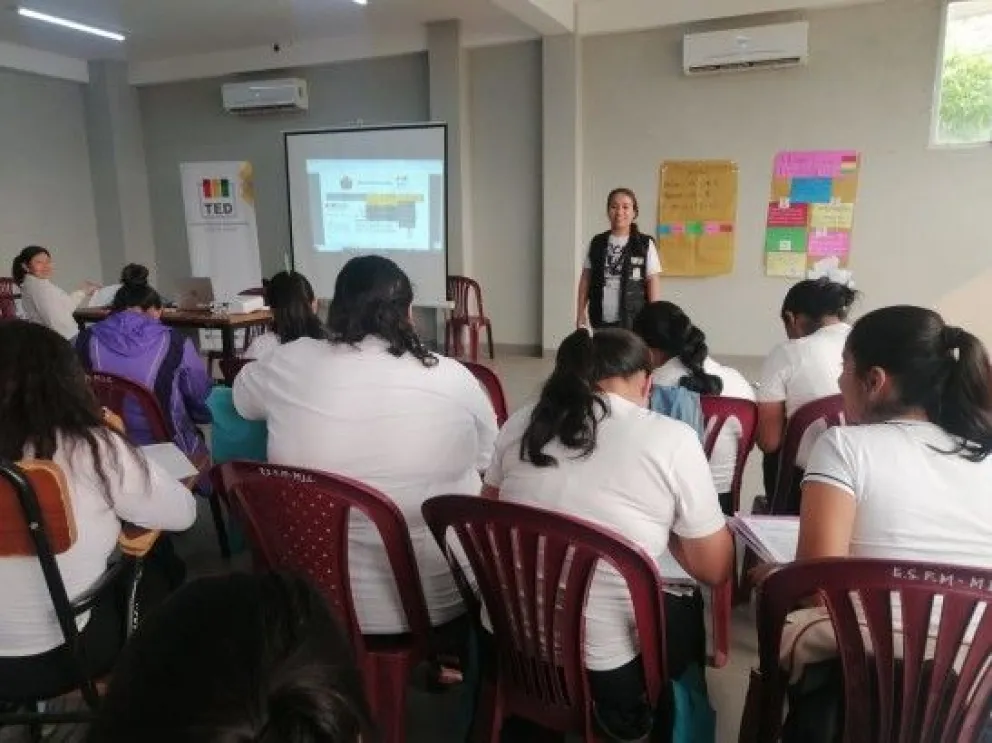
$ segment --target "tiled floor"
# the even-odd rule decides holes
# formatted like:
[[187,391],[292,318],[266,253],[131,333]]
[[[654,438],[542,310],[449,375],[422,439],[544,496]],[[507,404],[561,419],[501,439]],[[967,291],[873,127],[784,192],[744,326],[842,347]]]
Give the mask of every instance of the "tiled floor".
[[[732,650],[728,666],[719,670],[709,669],[707,676],[711,700],[717,712],[717,742],[734,743],[738,737],[738,730],[750,669],[755,662],[757,647],[752,610],[741,606],[733,615]],[[453,720],[463,719],[470,702],[461,688],[442,695],[433,695],[412,688],[408,707],[409,743],[461,743]],[[247,569],[247,562],[242,554],[227,567],[220,561],[208,508],[200,502],[200,515],[194,528],[176,539],[177,549],[187,560],[191,575],[204,575],[232,569]],[[551,367],[551,362],[543,359],[509,356],[498,358],[493,365],[500,374],[512,410],[534,398]],[[760,467],[756,454],[749,463],[743,492],[753,497],[760,486]],[[723,358],[721,362],[736,366],[749,378],[754,378],[760,360],[752,358]],[[64,728],[52,731],[48,741],[81,741],[84,737],[81,728]],[[19,743],[28,739],[20,729],[0,730],[0,743]],[[750,498],[745,498],[744,508],[750,508]]]

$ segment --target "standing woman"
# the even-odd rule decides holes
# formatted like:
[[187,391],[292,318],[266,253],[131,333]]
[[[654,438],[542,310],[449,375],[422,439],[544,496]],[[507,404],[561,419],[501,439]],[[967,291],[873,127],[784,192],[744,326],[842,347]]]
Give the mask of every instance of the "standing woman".
[[21,288],[23,312],[28,320],[51,328],[70,341],[78,332],[78,326],[73,317],[74,311],[100,287],[87,281],[81,288],[69,294],[51,282],[53,265],[50,252],[41,246],[27,246],[13,259],[12,278]]
[[633,191],[627,188],[617,188],[610,192],[607,202],[607,212],[610,222],[610,230],[595,236],[590,243],[579,284],[576,320],[576,326],[595,328],[616,327],[631,328],[635,317],[645,303],[660,300],[662,268],[657,248],[651,237],[640,232],[635,221],[639,214],[637,198]]

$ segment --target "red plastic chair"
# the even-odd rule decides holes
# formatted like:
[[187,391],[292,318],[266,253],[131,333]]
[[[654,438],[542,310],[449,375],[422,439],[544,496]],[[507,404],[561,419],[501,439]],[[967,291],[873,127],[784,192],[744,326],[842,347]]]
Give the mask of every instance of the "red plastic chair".
[[[989,719],[989,705],[992,700],[992,612],[981,604],[992,601],[992,570],[947,565],[846,558],[804,561],[776,570],[761,584],[757,611],[760,667],[760,692],[749,698],[741,730],[754,733],[749,739],[766,743],[778,740],[788,679],[780,668],[779,657],[782,632],[788,614],[805,599],[817,595],[824,601],[834,628],[844,679],[844,742],[849,743],[954,743],[978,740]],[[927,649],[931,609],[938,595],[943,603],[934,647]],[[892,596],[901,598],[901,636],[894,630]],[[976,610],[983,611],[970,646],[962,643]],[[855,600],[860,602],[865,623],[859,625]]]
[[468,361],[460,361],[477,379],[489,396],[496,414],[498,426],[502,427],[508,417],[508,407],[505,393],[499,377],[494,370],[479,363]]
[[17,317],[16,306],[16,300],[20,295],[19,288],[11,277],[0,277],[0,319],[14,319]]
[[841,394],[815,400],[799,408],[788,421],[782,447],[780,451],[779,469],[776,484],[776,488],[769,501],[769,513],[779,515],[798,515],[800,504],[796,494],[796,461],[801,442],[807,430],[816,423],[822,421],[828,428],[845,424],[843,401]]
[[[405,740],[407,684],[414,666],[431,657],[431,623],[406,522],[396,505],[386,496],[352,479],[294,467],[241,461],[220,465],[218,479],[232,507],[244,525],[256,570],[281,569],[307,577],[321,591],[352,637],[364,675],[369,699],[383,733],[384,743],[400,743]],[[353,508],[364,514],[379,530],[411,632],[398,638],[362,635],[355,611],[349,574],[349,518]]]
[[[736,513],[739,509],[743,475],[747,460],[754,446],[757,432],[757,406],[755,402],[743,399],[715,396],[701,396],[700,400],[705,426],[704,448],[707,458],[711,458],[718,437],[731,418],[739,421],[741,430],[731,487],[731,512]],[[713,667],[722,668],[728,663],[730,651],[731,615],[734,596],[739,589],[739,582],[735,567],[734,582],[727,582],[712,590],[713,655],[710,661]]]
[[[463,329],[468,329],[470,346],[471,360],[478,361],[479,332],[480,328],[485,328],[487,336],[489,355],[494,360],[494,349],[491,320],[484,313],[481,286],[471,278],[460,276],[449,276],[447,280],[447,294],[455,306],[451,315],[446,322],[445,333],[445,354],[450,356],[452,347],[456,357],[461,356],[461,337]],[[478,314],[471,314],[473,300]]]
[[254,359],[248,358],[222,358],[218,361],[226,386],[232,386],[236,377],[245,366],[254,361]]
[[[158,399],[152,390],[123,376],[105,372],[91,372],[86,375],[91,387],[99,403],[123,420],[126,428],[125,403],[129,400],[138,406],[143,417],[148,423],[151,436],[155,443],[174,443],[174,433],[171,423],[163,411]],[[230,546],[220,500],[215,490],[203,491],[197,487],[193,487],[198,493],[208,498],[222,556],[225,560],[230,557]],[[200,474],[206,472],[210,466],[209,455],[190,459]]]
[[583,661],[584,605],[597,562],[602,558],[626,578],[633,602],[649,704],[656,707],[667,684],[662,580],[653,561],[633,543],[601,527],[561,514],[523,505],[464,496],[442,496],[428,500],[421,510],[439,545],[445,552],[467,600],[472,592],[446,545],[447,530],[453,530],[466,554],[493,626],[498,666],[495,686],[483,680],[483,691],[473,725],[473,741],[499,742],[504,718],[518,716],[560,733],[580,733],[587,743],[596,742],[589,689]]

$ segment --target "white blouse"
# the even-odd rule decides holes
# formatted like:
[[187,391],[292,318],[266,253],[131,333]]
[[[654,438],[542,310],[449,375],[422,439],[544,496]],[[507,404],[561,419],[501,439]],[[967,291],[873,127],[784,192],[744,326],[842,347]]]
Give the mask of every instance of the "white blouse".
[[[148,461],[146,475],[139,457],[116,435],[108,443],[99,438],[100,459],[111,483],[111,492],[107,493],[95,467],[88,445],[67,440],[60,436],[53,460],[65,474],[78,536],[74,546],[56,558],[70,601],[94,585],[107,569],[107,562],[117,545],[122,520],[144,528],[178,531],[191,527],[196,517],[196,507],[190,491],[153,462]],[[64,640],[37,557],[12,557],[0,559],[0,585],[4,588],[0,604],[0,657],[31,655],[44,652],[62,644]],[[78,628],[84,628],[89,618],[88,612],[77,619]]]
[[[283,345],[241,370],[233,385],[233,401],[239,413],[248,420],[267,420],[269,460],[274,463],[314,469],[350,477],[375,488],[392,499],[406,518],[433,625],[454,619],[465,611],[446,561],[424,522],[420,507],[426,499],[443,494],[478,495],[481,489],[480,473],[490,464],[497,431],[495,414],[487,396],[472,374],[459,362],[439,356],[437,366],[426,367],[409,353],[396,357],[388,352],[385,340],[371,336],[355,346],[305,338]],[[392,634],[408,631],[405,615],[378,532],[364,516],[353,513],[349,537],[349,569],[358,618],[364,634]]]
[[79,327],[73,317],[74,312],[86,298],[86,293],[81,290],[68,294],[48,279],[41,279],[29,274],[24,279],[21,285],[21,307],[26,319],[53,329],[69,341],[79,333]]

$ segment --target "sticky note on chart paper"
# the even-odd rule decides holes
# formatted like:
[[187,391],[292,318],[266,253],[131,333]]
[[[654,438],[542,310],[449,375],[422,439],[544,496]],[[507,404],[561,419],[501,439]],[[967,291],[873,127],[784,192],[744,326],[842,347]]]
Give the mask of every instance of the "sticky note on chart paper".
[[771,227],[766,232],[766,240],[765,249],[766,253],[786,252],[791,253],[806,253],[808,233],[804,227],[790,228],[783,228]]
[[805,253],[790,253],[786,252],[778,253],[767,252],[765,256],[766,260],[766,275],[772,277],[797,278],[804,278],[806,271],[806,263],[807,259]]
[[815,257],[823,257],[834,256],[846,258],[850,249],[850,233],[842,231],[830,231],[826,232],[816,232],[809,235],[808,246],[808,255]]
[[811,229],[818,230],[850,230],[853,222],[854,204],[814,204],[811,211],[810,224]]

